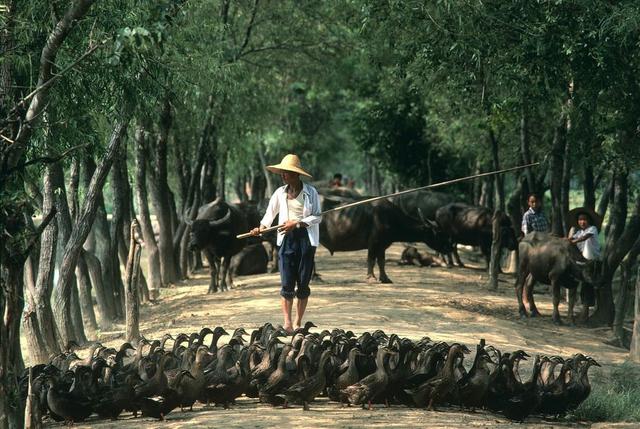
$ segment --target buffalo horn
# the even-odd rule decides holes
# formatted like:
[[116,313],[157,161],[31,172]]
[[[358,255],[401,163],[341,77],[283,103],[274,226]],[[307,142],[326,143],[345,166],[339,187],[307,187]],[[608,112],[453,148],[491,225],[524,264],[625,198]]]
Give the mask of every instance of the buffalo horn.
[[434,229],[438,226],[436,222],[429,219],[426,219],[424,216],[421,208],[418,208],[418,212],[420,219],[424,225]]
[[215,227],[225,223],[230,220],[231,214],[231,210],[227,208],[227,212],[225,216],[219,219],[215,220],[211,220],[210,219],[209,224],[211,227]]

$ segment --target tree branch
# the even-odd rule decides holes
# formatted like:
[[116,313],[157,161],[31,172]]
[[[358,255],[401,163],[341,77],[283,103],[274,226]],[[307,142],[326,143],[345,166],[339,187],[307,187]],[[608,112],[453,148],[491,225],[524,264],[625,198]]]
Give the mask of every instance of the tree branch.
[[263,46],[250,49],[243,52],[237,56],[237,59],[244,57],[250,54],[257,53],[274,50],[302,51],[306,48],[315,47],[319,45],[318,43],[308,43],[306,44],[302,43],[298,45],[292,45],[284,43],[267,46]]
[[236,59],[239,58],[244,50],[247,46],[250,40],[251,35],[255,22],[255,20],[259,3],[259,0],[255,0],[254,3],[250,20],[246,30],[245,37],[243,43],[240,48],[237,55],[236,54]]
[[20,170],[26,167],[40,162],[48,164],[54,163],[59,161],[66,157],[70,153],[78,149],[87,147],[90,145],[87,143],[81,144],[68,149],[61,154],[57,156],[52,157],[48,156],[39,157],[23,163],[9,170],[8,174],[11,174],[15,171]]

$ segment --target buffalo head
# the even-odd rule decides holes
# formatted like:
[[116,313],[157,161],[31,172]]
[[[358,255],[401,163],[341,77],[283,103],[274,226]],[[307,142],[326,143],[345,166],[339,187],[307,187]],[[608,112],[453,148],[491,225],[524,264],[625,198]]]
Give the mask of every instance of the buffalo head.
[[518,245],[518,240],[510,218],[505,214],[501,212],[500,227],[500,241],[501,247],[512,251],[517,249]]
[[432,220],[426,218],[423,214],[422,210],[418,207],[418,214],[420,218],[423,234],[423,241],[430,247],[440,253],[450,253],[453,249],[453,244],[450,235],[445,233],[438,223]]
[[220,219],[197,219],[190,223],[191,227],[190,236],[188,245],[189,251],[194,251],[203,249],[208,246],[220,231],[225,229],[225,228],[229,223],[231,219],[231,210],[227,209],[227,213]]

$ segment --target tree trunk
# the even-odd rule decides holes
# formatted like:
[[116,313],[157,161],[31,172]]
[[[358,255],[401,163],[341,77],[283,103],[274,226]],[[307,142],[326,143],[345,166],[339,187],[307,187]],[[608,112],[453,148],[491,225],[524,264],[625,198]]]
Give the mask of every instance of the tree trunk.
[[[97,203],[98,207],[92,229],[92,235],[95,248],[88,247],[85,257],[90,273],[97,297],[99,294],[104,300],[97,300],[99,311],[102,320],[99,325],[104,328],[109,325],[118,318],[114,296],[114,274],[110,256],[110,230],[106,212],[102,190],[99,190]],[[94,160],[89,157],[85,158],[84,179],[84,183],[85,195],[89,187],[96,168]],[[91,269],[99,267],[101,271],[101,278],[98,282]],[[94,256],[97,260],[92,259]]]
[[570,226],[568,223],[567,215],[569,211],[569,207],[570,203],[569,198],[570,193],[571,169],[571,153],[568,139],[565,139],[563,163],[561,195],[561,208],[560,213],[563,229],[563,236],[566,236],[569,230]]
[[187,209],[185,196],[188,194],[188,188],[191,178],[191,171],[187,164],[182,148],[182,142],[174,138],[174,145],[173,143],[179,190],[179,194],[182,198],[179,212],[183,214]]
[[[78,264],[76,268],[76,275],[81,312],[84,325],[89,328],[90,331],[95,334],[98,328],[95,314],[91,297],[91,280],[87,266],[83,256],[78,259]],[[72,161],[70,172],[68,199],[68,205],[71,218],[75,224],[79,211],[79,197],[80,161],[79,157],[74,157]]]
[[615,187],[615,176],[612,176],[611,180],[609,184],[603,193],[598,204],[597,212],[603,219],[607,211],[608,207],[613,195]]
[[[493,176],[495,195],[495,210],[499,210],[503,212],[505,209],[504,177],[502,174],[501,174],[497,174]],[[489,131],[489,137],[491,145],[492,158],[493,166],[494,170],[500,170],[499,145],[496,137],[494,132],[491,128]]]
[[25,407],[24,429],[38,429],[42,428],[42,424],[38,396],[33,391],[33,369],[31,366],[28,373],[28,389]]
[[80,303],[78,291],[77,280],[74,272],[72,282],[73,284],[71,288],[71,319],[73,323],[73,328],[74,330],[76,343],[83,345],[87,343],[88,341],[85,334],[83,320],[80,307]]
[[266,194],[269,198],[273,193],[274,189],[270,173],[268,171],[266,168],[267,165],[264,153],[265,153],[265,149],[264,144],[261,140],[258,150],[258,154],[263,175],[265,180],[266,186]]
[[635,293],[634,320],[631,344],[630,351],[630,360],[637,363],[640,363],[640,265],[639,263],[636,276]]
[[[524,107],[520,123],[520,153],[524,164],[528,164],[532,163],[532,159],[530,151],[529,115]],[[531,167],[527,167],[525,170],[525,176],[527,187],[529,193],[535,193],[537,189],[537,184],[533,173]]]
[[33,368],[29,368],[29,372],[27,396],[27,400],[24,409],[24,429],[38,429],[42,428],[42,416],[40,413],[40,408],[37,394],[33,390]]
[[156,300],[160,294],[160,289],[163,285],[159,252],[154,233],[149,212],[148,197],[146,186],[146,169],[147,165],[145,160],[148,159],[147,152],[146,132],[141,125],[136,131],[135,146],[135,155],[136,173],[135,192],[138,209],[138,216],[143,237],[144,243],[144,248],[147,255],[148,273],[150,293],[151,299]]
[[615,272],[622,261],[634,245],[640,234],[640,194],[636,198],[633,211],[627,222],[625,223],[627,211],[627,171],[620,170],[616,175],[616,186],[610,221],[610,227],[602,257],[603,261],[600,277],[600,286],[597,290],[597,308],[590,320],[590,324],[611,326],[614,319],[614,307],[612,293],[612,283]]
[[[28,310],[25,316],[23,326],[26,336],[30,359],[32,364],[43,363],[48,363],[50,355],[60,351],[60,343],[51,303],[58,236],[58,216],[45,229],[40,238],[40,255],[38,266],[39,267],[34,290],[27,289]],[[43,200],[42,213],[49,213],[55,204],[55,192],[54,165],[48,165],[43,180]]]
[[479,205],[485,207],[492,208],[494,205],[494,201],[493,182],[491,178],[486,178],[482,180],[482,184],[480,194]]
[[562,221],[562,190],[563,168],[563,162],[566,140],[566,117],[564,113],[561,113],[560,122],[555,129],[551,152],[551,163],[550,167],[551,171],[551,200],[552,204],[551,211],[551,233],[557,236],[565,237]]
[[583,205],[592,209],[595,210],[596,206],[596,199],[595,190],[594,175],[593,166],[588,161],[584,166],[584,172],[583,170],[584,177],[583,186],[584,200]]
[[501,220],[503,216],[503,212],[500,210],[495,210],[492,220],[492,240],[489,270],[489,282],[488,287],[492,290],[498,290],[498,280],[501,264]]
[[[251,191],[250,200],[254,201],[258,203],[265,199],[266,194],[265,193],[266,186],[267,186],[264,174],[263,175],[261,166],[258,166],[258,168],[254,169],[254,173],[251,182]],[[271,195],[269,193],[269,198]]]
[[126,327],[126,341],[134,343],[138,341],[140,337],[139,324],[139,307],[138,282],[140,270],[140,263],[141,245],[139,227],[137,221],[133,220],[131,223],[129,252],[127,260],[125,277]]
[[634,294],[634,288],[631,283],[633,272],[636,266],[640,252],[640,239],[638,239],[620,265],[621,273],[618,293],[615,302],[615,316],[613,326],[613,331],[614,335],[617,340],[619,347],[627,347],[628,343],[625,342],[624,325],[624,320],[628,310],[629,298]]
[[15,258],[11,262],[2,257],[2,266],[0,274],[4,287],[0,287],[0,315],[3,315],[0,327],[0,379],[0,428],[18,428],[22,425],[24,408],[16,394],[19,390],[17,380],[24,368],[20,347],[20,318],[24,306],[23,295],[23,273],[24,259]]
[[182,271],[185,277],[190,275],[188,243],[189,239],[190,229],[189,223],[196,219],[199,208],[201,204],[200,179],[205,161],[206,153],[206,148],[210,140],[213,129],[212,123],[203,130],[196,153],[196,158],[194,166],[190,173],[190,180],[185,197],[185,211],[182,215],[186,218],[181,222],[178,238],[181,239],[176,248]]
[[24,335],[31,362],[34,361],[33,351],[46,350],[46,346],[42,343],[42,338],[40,334],[36,316],[36,307],[34,298],[36,294],[36,279],[38,275],[38,269],[34,260],[40,256],[33,250],[25,263],[24,283],[26,287],[25,295],[26,307],[22,319],[22,332]]
[[[480,201],[481,193],[482,182],[482,178],[477,178],[473,180],[473,188],[472,192],[473,196],[473,205],[479,205]],[[474,174],[477,175],[482,172],[482,165],[479,155],[475,163]]]
[[517,236],[521,233],[521,226],[523,211],[522,201],[524,187],[527,180],[524,176],[516,176],[516,185],[507,199],[506,206],[507,212]]
[[[123,249],[125,247],[124,243],[123,228],[125,221],[127,205],[126,190],[120,172],[120,165],[123,159],[126,143],[125,141],[114,159],[110,174],[111,178],[110,183],[113,191],[112,216],[110,227],[110,259],[114,272],[114,295],[117,313],[123,317],[125,313],[124,308],[125,304],[124,289],[124,285],[122,281],[122,274],[120,268],[121,260],[126,264],[126,256],[127,250]],[[122,259],[119,255],[124,253],[125,255]]]
[[79,190],[80,168],[80,160],[78,157],[74,157],[71,164],[70,172],[68,199],[67,203],[72,221],[75,222],[78,214],[79,208],[79,198],[78,194]]
[[[61,337],[63,341],[59,346],[64,347],[68,341],[72,339],[82,346],[87,340],[84,331],[79,305],[79,300],[73,298],[74,294],[77,298],[77,287],[75,275],[75,260],[74,266],[69,278],[70,286],[64,290],[57,287],[54,291],[53,298],[56,303],[64,300],[69,302],[68,313],[62,314],[60,306],[56,306],[56,321],[61,332]],[[55,191],[55,200],[58,213],[58,218],[59,242],[61,247],[68,242],[72,232],[73,226],[69,209],[64,178],[64,174],[61,163],[58,162],[50,165],[52,172],[52,181]],[[64,297],[58,296],[65,291],[68,295]],[[70,322],[69,326],[65,325]]]
[[162,279],[165,284],[175,283],[179,277],[176,263],[174,255],[173,238],[173,229],[171,217],[171,208],[169,198],[169,188],[167,178],[167,143],[169,130],[171,126],[171,108],[169,102],[165,101],[161,117],[160,126],[160,132],[156,141],[154,164],[154,168],[150,170],[150,184],[152,201],[159,226],[159,248]]
[[87,265],[84,257],[82,254],[78,259],[76,270],[76,276],[78,283],[78,288],[80,304],[84,325],[95,335],[98,329],[96,317],[93,306],[91,295],[91,279]]
[[[85,197],[78,220],[66,244],[57,285],[59,292],[56,302],[59,312],[63,318],[70,317],[71,291],[73,275],[78,258],[83,249],[82,245],[90,231],[98,206],[98,196],[104,185],[107,175],[126,132],[127,120],[118,119],[115,125],[107,149],[95,171]],[[62,329],[61,335],[65,343],[72,339],[74,333],[66,329]],[[63,324],[66,327],[71,326],[71,322]]]
[[204,204],[212,201],[216,198],[217,194],[216,182],[215,178],[217,177],[217,157],[211,148],[208,150],[214,154],[209,153],[203,170],[202,180],[200,184],[201,194],[201,200]]
[[225,147],[222,152],[219,158],[218,168],[217,187],[218,195],[222,200],[226,200],[226,169],[228,158],[229,149]]
[[98,323],[101,329],[104,330],[111,328],[113,319],[109,309],[109,300],[105,295],[105,289],[102,284],[103,278],[103,272],[101,266],[100,260],[92,253],[83,249],[81,257],[86,264],[92,284],[94,289],[98,311]]
[[233,187],[237,197],[240,202],[244,202],[248,199],[245,191],[246,183],[246,179],[244,175],[240,175],[235,178]]

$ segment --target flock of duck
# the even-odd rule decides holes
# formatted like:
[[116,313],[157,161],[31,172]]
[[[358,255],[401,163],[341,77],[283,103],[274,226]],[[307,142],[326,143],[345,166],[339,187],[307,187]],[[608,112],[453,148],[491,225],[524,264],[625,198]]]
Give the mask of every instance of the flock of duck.
[[[470,370],[465,369],[464,358],[471,351],[463,344],[438,342],[425,337],[417,342],[378,330],[358,336],[342,329],[310,333],[313,323],[308,322],[289,337],[283,329],[268,323],[252,332],[248,344],[243,337],[249,335],[242,327],[235,330],[227,344],[218,347],[219,337],[229,334],[222,327],[204,328],[198,333],[163,336],[160,340],[141,339],[135,348],[127,342],[118,350],[95,343],[86,359],[80,359],[71,349],[52,358],[49,364],[36,365],[31,369],[32,387],[40,413],[56,421],[82,422],[94,413],[101,418],[115,419],[125,411],[161,420],[174,409],[191,409],[195,402],[228,407],[242,394],[273,406],[287,407],[297,403],[307,410],[314,398],[325,396],[338,403],[372,409],[372,404],[399,405],[431,408],[447,404],[469,409],[483,408],[500,413],[513,420],[521,421],[531,414],[557,416],[575,408],[590,395],[588,369],[599,364],[590,357],[578,354],[568,358],[557,356],[535,356],[531,376],[524,382],[520,377],[520,364],[530,356],[522,350],[503,353],[483,340],[479,342]],[[21,381],[21,391],[26,398],[29,382],[27,372]]]

